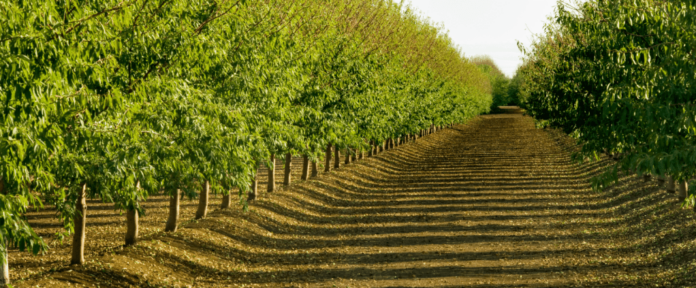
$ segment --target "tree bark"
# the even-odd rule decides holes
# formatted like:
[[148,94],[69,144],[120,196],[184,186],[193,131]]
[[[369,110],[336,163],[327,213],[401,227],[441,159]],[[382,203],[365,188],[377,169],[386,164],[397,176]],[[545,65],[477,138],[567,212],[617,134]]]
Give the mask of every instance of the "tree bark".
[[675,186],[675,182],[673,178],[674,177],[668,176],[668,182],[666,187],[666,191],[669,193],[675,193],[676,188]]
[[127,231],[125,239],[125,246],[130,246],[136,244],[138,240],[139,230],[139,214],[137,210],[133,209],[129,209],[126,213],[127,219]]
[[678,197],[679,201],[684,201],[688,195],[688,185],[687,181],[680,181],[678,187],[679,192]]
[[74,216],[74,230],[72,250],[72,254],[71,265],[83,265],[85,261],[84,256],[84,250],[85,238],[87,205],[86,202],[86,190],[87,188],[85,182],[81,186],[76,203],[76,213]]
[[9,249],[7,240],[6,242],[5,240],[5,252],[3,252],[4,256],[4,261],[2,262],[0,280],[0,288],[10,287],[7,285],[11,284],[9,272],[9,256],[7,252],[8,248]]
[[285,159],[285,165],[284,182],[284,186],[287,187],[291,185],[291,179],[292,159],[292,155],[291,153],[287,153]]
[[331,166],[332,149],[332,145],[331,144],[327,144],[327,147],[325,153],[325,172],[330,172]]
[[304,155],[303,158],[303,162],[302,171],[301,180],[305,181],[308,180],[309,176],[309,168],[310,163],[309,158],[307,155]]
[[648,174],[644,174],[642,178],[644,182],[649,182],[651,180],[652,176],[653,175]]
[[254,173],[251,185],[250,190],[247,197],[247,202],[252,201],[256,199],[258,194],[258,163],[256,164],[257,166],[256,171],[254,171]]
[[347,165],[351,163],[351,152],[350,148],[348,148],[346,149],[345,164]]
[[228,191],[228,193],[222,197],[221,209],[224,209],[231,208],[231,191]]
[[358,156],[358,160],[363,160],[364,158],[364,151],[361,149]]
[[[126,211],[127,225],[127,230],[125,238],[125,246],[135,245],[137,243],[139,236],[139,213],[134,209],[130,209]],[[138,181],[136,185],[136,189],[140,190],[140,182]]]
[[175,194],[170,196],[169,215],[165,228],[165,232],[176,232],[178,227],[178,223],[180,204],[180,197],[181,193],[180,189],[177,189]]
[[340,167],[340,150],[338,146],[337,146],[335,147],[334,148],[335,153],[334,158],[334,169],[339,169]]
[[317,177],[318,175],[318,163],[315,161],[311,161],[311,166],[312,170],[311,177]]
[[[9,248],[9,242],[5,240],[3,244],[5,249],[3,250],[6,252],[3,252],[4,260],[1,264],[0,283],[0,288],[5,288],[11,283],[10,279],[9,270],[9,256],[7,252]],[[0,177],[0,194],[7,195],[7,193],[5,190],[5,186],[4,181],[2,177]]]
[[202,219],[206,217],[207,215],[208,207],[209,195],[210,187],[210,183],[207,179],[204,183],[203,187],[203,191],[199,194],[199,203],[197,211],[195,217],[195,219]]
[[270,167],[268,167],[268,179],[267,192],[271,193],[275,191],[275,169],[276,163],[275,154],[271,154],[271,160]]
[[371,157],[374,156],[375,147],[374,142],[375,141],[369,141],[370,147],[370,149],[369,149],[367,157]]

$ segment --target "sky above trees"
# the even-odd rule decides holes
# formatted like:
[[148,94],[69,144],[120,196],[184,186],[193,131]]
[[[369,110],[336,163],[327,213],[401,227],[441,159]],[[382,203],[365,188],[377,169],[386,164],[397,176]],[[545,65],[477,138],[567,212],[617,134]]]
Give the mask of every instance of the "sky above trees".
[[481,55],[489,55],[507,76],[512,76],[521,62],[522,52],[518,49],[517,40],[526,45],[532,42],[533,35],[543,33],[544,24],[550,22],[546,19],[555,9],[557,0],[411,0],[405,0],[411,2],[412,6],[435,22],[444,24],[454,42],[460,46],[467,57]]

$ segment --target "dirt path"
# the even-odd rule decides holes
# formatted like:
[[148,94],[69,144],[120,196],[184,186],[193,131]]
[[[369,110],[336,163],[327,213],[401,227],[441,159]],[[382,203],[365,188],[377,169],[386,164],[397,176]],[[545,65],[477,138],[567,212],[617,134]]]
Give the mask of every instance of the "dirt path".
[[[282,287],[551,287],[586,284],[609,287],[659,283],[682,273],[693,273],[688,257],[693,256],[693,222],[675,222],[691,215],[680,209],[672,197],[660,192],[655,183],[646,183],[628,177],[616,188],[604,194],[591,192],[589,180],[606,162],[584,165],[572,164],[562,139],[535,128],[532,119],[516,114],[482,116],[471,123],[442,131],[367,160],[352,164],[311,181],[296,184],[273,195],[264,195],[250,207],[250,212],[235,210],[215,210],[206,220],[189,222],[178,233],[168,234],[158,231],[166,216],[150,215],[156,219],[143,225],[148,233],[137,247],[124,249],[114,246],[97,249],[84,267],[69,267],[63,264],[69,255],[57,256],[52,269],[18,283],[19,287],[58,285],[113,287],[141,286],[252,287],[259,286]],[[676,252],[687,260],[663,254],[667,238]],[[661,225],[670,223],[686,234],[665,232]],[[37,269],[38,265],[18,263],[23,269]]]

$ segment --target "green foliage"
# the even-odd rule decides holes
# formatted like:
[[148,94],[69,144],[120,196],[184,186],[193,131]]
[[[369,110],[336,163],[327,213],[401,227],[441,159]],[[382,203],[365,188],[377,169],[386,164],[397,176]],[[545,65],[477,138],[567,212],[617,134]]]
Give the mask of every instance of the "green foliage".
[[655,0],[621,1],[594,0],[581,4],[576,8],[559,4],[555,24],[548,27],[546,35],[531,47],[524,64],[517,73],[525,78],[519,92],[525,100],[524,106],[534,117],[547,120],[553,125],[576,135],[583,147],[578,159],[606,152],[623,155],[615,169],[595,180],[598,189],[619,178],[617,171],[632,171],[640,174],[669,175],[680,181],[691,179],[696,175],[696,111],[694,107],[696,60],[693,55],[696,44],[696,8],[694,1],[659,1]]
[[492,107],[511,105],[517,105],[517,98],[510,94],[510,88],[511,80],[500,70],[492,59],[488,56],[480,56],[472,58],[472,60],[484,74],[488,76],[491,85],[492,103]]
[[213,192],[225,194],[238,187],[241,198],[247,190],[259,164],[267,162],[271,154],[306,154],[317,160],[326,144],[364,149],[367,141],[399,137],[430,126],[461,122],[488,111],[491,103],[491,80],[457,50],[445,33],[402,5],[384,0],[211,1],[207,0],[131,1],[9,1],[0,1],[0,116],[0,171],[6,194],[0,197],[1,234],[8,242],[39,253],[47,247],[20,216],[29,206],[40,207],[43,199],[55,206],[68,234],[73,231],[76,199],[81,185],[86,185],[89,196],[115,203],[116,209],[135,209],[144,214],[140,203],[153,193],[181,191],[192,198],[205,180],[210,181]]

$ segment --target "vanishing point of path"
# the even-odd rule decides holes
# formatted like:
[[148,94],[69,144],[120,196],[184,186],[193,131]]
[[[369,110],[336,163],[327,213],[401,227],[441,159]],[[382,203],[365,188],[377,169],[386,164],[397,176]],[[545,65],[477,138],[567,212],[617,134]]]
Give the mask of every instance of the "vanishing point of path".
[[590,189],[586,178],[580,178],[578,168],[570,162],[569,156],[546,132],[535,128],[532,120],[519,114],[501,114],[481,117],[469,124],[446,130],[380,155],[374,159],[343,167],[330,176],[324,175],[319,180],[294,186],[269,201],[260,201],[251,208],[259,214],[249,221],[259,226],[248,234],[236,233],[235,240],[262,250],[248,258],[252,264],[241,278],[249,283],[274,286],[353,287],[399,287],[474,286],[478,287],[525,286],[553,286],[572,283],[571,275],[577,267],[570,268],[563,265],[564,257],[581,252],[583,237],[568,237],[569,231],[553,227],[552,223],[563,220],[565,206],[557,203],[559,195]]
[[[127,287],[141,286],[160,287],[519,287],[598,286],[615,287],[638,283],[655,285],[653,276],[677,280],[690,264],[666,253],[664,241],[676,244],[668,252],[691,257],[691,235],[679,231],[695,231],[691,217],[680,209],[674,197],[661,192],[655,183],[626,177],[619,186],[606,193],[591,192],[589,179],[609,161],[579,165],[570,161],[571,140],[545,130],[535,129],[533,120],[520,114],[499,114],[479,117],[467,124],[456,126],[339,169],[306,182],[298,182],[271,195],[265,193],[249,207],[250,211],[215,209],[205,220],[185,222],[176,234],[159,231],[166,219],[166,199],[148,201],[148,216],[142,218],[143,240],[134,248],[117,248],[124,232],[122,216],[113,214],[109,207],[99,208],[88,225],[88,263],[83,267],[61,266],[69,257],[69,241],[44,258],[27,258],[13,267],[21,274],[50,265],[54,267],[40,276],[18,283],[18,287],[54,286]],[[184,201],[182,220],[191,219],[196,203]],[[217,208],[221,198],[214,197],[210,205]],[[665,270],[669,261],[676,261],[673,270]],[[299,178],[299,167],[295,167],[293,177]]]

